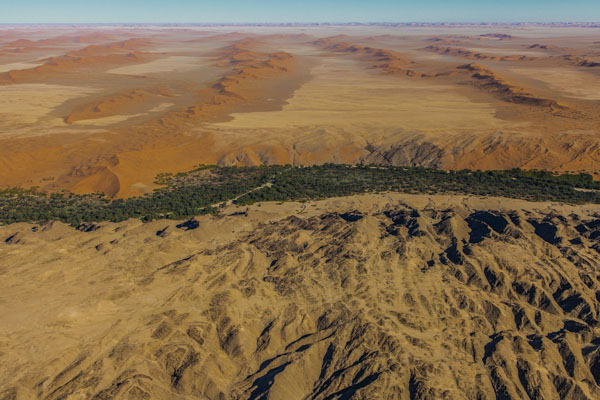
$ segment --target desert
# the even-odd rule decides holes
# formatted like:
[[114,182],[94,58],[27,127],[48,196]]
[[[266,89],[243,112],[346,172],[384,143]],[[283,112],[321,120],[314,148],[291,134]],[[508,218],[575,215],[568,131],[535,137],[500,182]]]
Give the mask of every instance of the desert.
[[0,227],[2,267],[0,368],[4,399],[36,398],[279,399],[289,398],[510,399],[595,399],[600,393],[598,326],[598,205],[573,206],[552,202],[533,203],[515,199],[441,195],[429,196],[392,193],[346,197],[306,203],[294,202],[225,208],[219,217],[197,216],[194,224],[177,221],[102,223],[79,230],[59,222],[37,225],[21,223]]
[[[144,26],[134,28],[3,28],[0,35],[1,149],[0,175],[3,186],[39,186],[50,191],[103,192],[112,197],[123,198],[144,194],[138,188],[156,188],[152,181],[157,173],[185,171],[198,164],[232,165],[342,163],[372,162],[431,166],[446,169],[477,169],[536,168],[564,172],[596,172],[597,152],[599,59],[594,28],[537,26],[424,26],[358,26],[288,27],[278,26],[171,28]],[[440,150],[437,157],[423,161],[414,150],[398,161],[388,155],[403,148],[419,149],[428,145]]]
[[0,24],[0,400],[162,399],[245,400],[465,399],[472,400],[591,400],[600,398],[600,25],[594,23],[260,23],[114,23]]

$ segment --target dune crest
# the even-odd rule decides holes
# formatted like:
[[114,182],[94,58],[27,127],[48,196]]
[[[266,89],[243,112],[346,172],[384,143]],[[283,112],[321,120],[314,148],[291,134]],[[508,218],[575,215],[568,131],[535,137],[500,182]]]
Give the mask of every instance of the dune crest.
[[39,186],[48,190],[104,190],[118,198],[142,194],[155,187],[154,176],[160,172],[183,172],[200,163],[228,165],[343,163],[367,162],[435,166],[442,168],[544,168],[556,171],[598,172],[598,81],[594,40],[583,35],[582,28],[515,28],[486,26],[445,28],[421,27],[245,27],[113,27],[16,28],[1,32],[0,44],[0,95],[4,99],[0,113],[0,185]]
[[469,71],[475,85],[493,93],[498,96],[504,101],[514,103],[532,106],[546,108],[555,111],[565,110],[566,108],[554,100],[540,98],[519,87],[513,85],[504,78],[488,68],[476,63],[472,63],[456,67],[459,69]]
[[81,105],[68,114],[64,119],[66,123],[71,124],[78,121],[93,119],[103,118],[120,114],[128,114],[132,113],[139,107],[140,103],[153,99],[157,99],[173,97],[175,94],[164,87],[159,86],[154,88],[146,89],[135,89],[123,91],[106,96],[101,99]]
[[413,63],[413,62],[405,56],[395,51],[382,48],[376,48],[339,41],[339,37],[332,37],[328,38],[323,38],[313,42],[314,45],[329,51],[335,52],[346,53],[362,56],[362,58],[370,62],[376,62],[371,66],[387,74],[392,74],[403,75],[411,77],[426,77],[427,75],[405,67]]
[[477,60],[502,61],[530,61],[535,59],[535,58],[523,55],[518,55],[496,56],[481,53],[472,51],[464,48],[447,47],[443,47],[436,45],[430,45],[425,48],[426,50],[441,54],[470,59]]

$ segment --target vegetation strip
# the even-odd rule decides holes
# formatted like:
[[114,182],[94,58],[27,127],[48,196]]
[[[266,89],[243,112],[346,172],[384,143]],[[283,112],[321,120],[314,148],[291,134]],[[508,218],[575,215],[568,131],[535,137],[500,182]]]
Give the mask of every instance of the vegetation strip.
[[99,193],[83,195],[68,193],[49,193],[33,189],[15,188],[0,190],[0,223],[62,221],[76,226],[84,222],[110,221],[117,222],[132,218],[139,218],[145,221],[162,218],[181,219],[197,215],[218,212],[218,206],[230,201],[242,206],[264,201],[302,201],[372,192],[394,192],[432,194],[467,194],[481,196],[500,196],[535,201],[555,201],[578,204],[587,203],[600,203],[600,182],[595,182],[590,174],[555,174],[545,171],[525,171],[517,169],[501,171],[448,171],[418,167],[403,167],[325,164],[318,166],[294,167],[286,166],[228,167],[203,166],[192,171],[175,175],[164,173],[157,176],[157,183],[165,186],[146,195],[127,199],[112,200]]

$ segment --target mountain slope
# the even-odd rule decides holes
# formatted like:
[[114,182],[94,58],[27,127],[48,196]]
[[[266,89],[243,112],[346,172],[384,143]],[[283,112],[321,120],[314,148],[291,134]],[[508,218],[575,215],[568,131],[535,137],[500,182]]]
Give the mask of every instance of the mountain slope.
[[600,333],[598,326],[600,287],[600,207],[533,203],[508,199],[390,194],[331,199],[313,203],[260,204],[246,209],[224,208],[221,217],[204,216],[181,224],[165,221],[86,225],[77,230],[58,223],[37,226],[18,224],[0,227],[2,341],[0,345],[0,399],[27,398],[304,399],[398,398],[405,399],[591,399],[600,397]]

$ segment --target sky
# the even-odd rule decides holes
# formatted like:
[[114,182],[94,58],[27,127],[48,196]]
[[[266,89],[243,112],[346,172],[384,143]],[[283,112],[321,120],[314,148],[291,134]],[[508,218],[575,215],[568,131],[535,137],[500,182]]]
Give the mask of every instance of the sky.
[[384,0],[173,0],[0,0],[0,23],[195,23],[233,23],[354,22],[532,22],[600,22],[600,0]]

